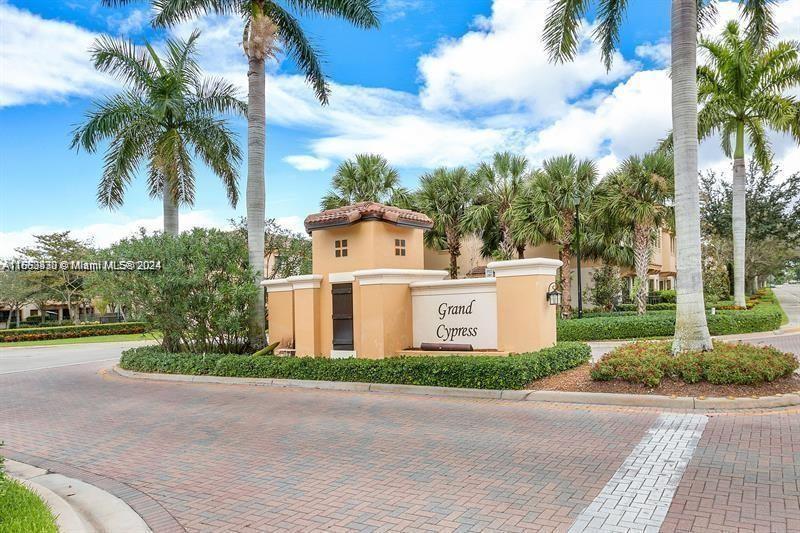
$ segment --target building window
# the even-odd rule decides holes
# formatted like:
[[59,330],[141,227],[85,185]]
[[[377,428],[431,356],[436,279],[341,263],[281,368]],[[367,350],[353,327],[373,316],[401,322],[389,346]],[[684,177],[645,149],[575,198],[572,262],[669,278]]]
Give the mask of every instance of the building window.
[[335,240],[335,257],[348,257],[348,248],[347,250],[348,242],[346,238],[342,240]]
[[398,256],[405,256],[406,254],[406,243],[405,239],[395,239],[395,255]]

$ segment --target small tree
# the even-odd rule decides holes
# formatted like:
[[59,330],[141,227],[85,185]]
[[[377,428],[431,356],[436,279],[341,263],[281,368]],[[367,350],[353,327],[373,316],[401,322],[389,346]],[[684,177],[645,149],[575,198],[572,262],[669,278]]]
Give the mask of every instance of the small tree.
[[24,273],[8,271],[0,271],[0,304],[9,307],[9,314],[6,320],[6,328],[10,327],[12,314],[16,316],[16,326],[19,326],[22,307],[31,301],[31,297],[34,290],[30,282],[26,277]]
[[36,285],[36,292],[40,294],[37,299],[43,302],[49,299],[58,300],[67,304],[71,319],[75,324],[79,324],[79,303],[83,299],[84,281],[87,273],[79,269],[73,269],[71,263],[77,261],[86,261],[91,257],[92,251],[90,242],[72,238],[69,231],[64,232],[33,236],[36,242],[33,246],[18,248],[17,252],[30,260],[51,263],[59,268],[34,271],[29,274],[29,279]]
[[339,165],[331,183],[331,189],[323,198],[321,202],[322,209],[332,209],[362,202],[374,202],[408,208],[410,204],[410,192],[400,184],[399,173],[388,162],[383,156],[376,154],[357,154],[355,158],[344,161]]
[[620,297],[624,288],[624,281],[620,274],[620,268],[614,265],[606,264],[592,274],[592,278],[594,287],[589,290],[591,299],[595,305],[607,311],[612,309]]

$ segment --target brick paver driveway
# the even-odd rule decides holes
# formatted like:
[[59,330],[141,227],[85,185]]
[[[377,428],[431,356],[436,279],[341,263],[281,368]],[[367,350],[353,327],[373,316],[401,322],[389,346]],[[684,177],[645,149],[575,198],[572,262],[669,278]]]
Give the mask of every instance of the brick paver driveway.
[[689,531],[800,531],[800,411],[796,409],[761,413],[702,415],[639,409],[593,408],[514,402],[436,399],[412,396],[135,381],[98,373],[110,363],[93,363],[0,375],[0,433],[6,456],[46,466],[104,487],[129,501],[155,531],[352,530],[578,530],[584,526],[610,530],[644,530]]

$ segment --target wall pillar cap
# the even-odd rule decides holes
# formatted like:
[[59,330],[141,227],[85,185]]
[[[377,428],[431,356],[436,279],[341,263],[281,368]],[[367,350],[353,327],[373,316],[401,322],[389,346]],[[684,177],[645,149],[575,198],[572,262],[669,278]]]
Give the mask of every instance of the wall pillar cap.
[[323,276],[319,274],[309,274],[305,275],[291,276],[285,279],[292,284],[293,290],[308,289],[319,289]]
[[278,279],[266,279],[261,282],[261,285],[266,288],[268,293],[290,291],[294,290],[291,281],[287,278],[280,278]]
[[378,285],[395,284],[408,285],[414,282],[440,280],[444,279],[448,274],[445,270],[397,269],[371,269],[369,270],[361,270],[353,272],[353,277],[361,285]]
[[529,258],[523,259],[490,262],[486,267],[493,270],[496,278],[518,276],[541,275],[555,275],[558,268],[562,266],[562,261],[556,259],[544,258]]

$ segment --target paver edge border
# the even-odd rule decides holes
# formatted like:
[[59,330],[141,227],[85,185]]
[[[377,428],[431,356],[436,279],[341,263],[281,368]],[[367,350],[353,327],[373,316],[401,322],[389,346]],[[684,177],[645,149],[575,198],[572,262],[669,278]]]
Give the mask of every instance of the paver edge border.
[[122,377],[132,379],[194,383],[286,387],[357,392],[379,392],[457,398],[493,399],[513,401],[537,401],[541,402],[638,407],[650,407],[703,410],[767,409],[800,405],[800,393],[793,393],[755,398],[741,397],[736,398],[714,397],[674,397],[658,395],[557,391],[476,389],[393,384],[266,378],[251,378],[199,375],[148,373],[126,370],[115,364],[112,371]]
[[124,482],[108,476],[88,470],[84,467],[70,464],[20,451],[9,447],[4,447],[3,454],[5,458],[36,468],[77,480],[106,492],[122,501],[138,515],[152,531],[186,532],[186,530],[170,512],[157,500],[152,496]]

